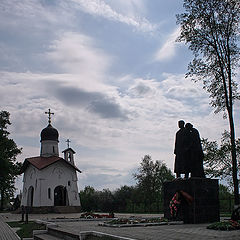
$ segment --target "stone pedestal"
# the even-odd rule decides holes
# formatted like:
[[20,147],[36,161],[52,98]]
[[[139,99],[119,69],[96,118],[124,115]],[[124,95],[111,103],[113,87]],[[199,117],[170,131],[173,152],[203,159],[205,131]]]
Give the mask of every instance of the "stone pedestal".
[[169,182],[165,182],[163,186],[164,194],[164,218],[171,219],[169,204],[174,195],[177,191],[181,190],[187,193],[194,198],[192,204],[188,204],[183,197],[180,205],[178,215],[178,219],[184,221],[184,223],[193,223],[191,224],[214,222],[220,220],[219,211],[219,191],[218,180],[214,179],[202,178],[192,178],[188,179],[177,179],[173,181]]

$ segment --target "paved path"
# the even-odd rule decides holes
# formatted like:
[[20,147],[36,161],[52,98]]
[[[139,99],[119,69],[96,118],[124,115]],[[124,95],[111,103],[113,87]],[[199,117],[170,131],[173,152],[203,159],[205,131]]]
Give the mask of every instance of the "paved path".
[[7,218],[3,216],[5,215],[3,214],[1,214],[0,217],[0,240],[18,240],[20,239],[16,234],[9,226],[6,222],[5,224],[5,222]]
[[[192,224],[172,225],[141,227],[115,228],[108,227],[98,226],[99,221],[85,221],[69,222],[57,222],[58,228],[64,230],[74,233],[78,234],[83,231],[97,231],[120,236],[127,237],[139,240],[201,240],[205,239],[210,240],[240,240],[240,230],[236,231],[222,231],[210,230],[206,229],[207,224]],[[29,214],[29,220],[33,220],[37,219],[44,220],[48,220],[56,218],[77,218],[82,214]],[[0,221],[13,221],[20,220],[21,215],[17,214],[0,215]],[[128,217],[132,215],[138,215],[136,214],[116,214],[117,217]],[[140,214],[140,216],[146,217],[155,216],[155,217],[160,215],[152,215]],[[0,240],[4,240],[7,239],[11,240],[13,238],[1,238],[0,236]],[[0,228],[0,233],[4,231]]]
[[76,234],[82,231],[95,231],[102,232],[110,234],[122,236],[140,240],[154,240],[158,239],[163,240],[200,240],[204,239],[213,240],[213,239],[224,240],[228,239],[235,240],[240,239],[240,230],[236,231],[228,231],[230,232],[222,231],[218,231],[205,229],[208,224],[193,224],[171,225],[139,227],[114,228],[108,227],[98,226],[99,221],[89,222],[83,221],[85,222],[65,222],[57,223],[59,228]]

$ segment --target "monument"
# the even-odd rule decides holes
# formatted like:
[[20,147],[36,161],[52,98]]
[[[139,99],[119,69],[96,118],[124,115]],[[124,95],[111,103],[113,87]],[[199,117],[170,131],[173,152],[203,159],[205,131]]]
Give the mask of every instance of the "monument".
[[[178,124],[180,129],[176,134],[174,154],[176,155],[175,160],[174,171],[177,177],[174,181],[165,182],[163,187],[164,197],[164,216],[169,219],[176,220],[182,220],[186,223],[202,223],[219,221],[219,200],[218,195],[219,193],[218,180],[206,178],[204,173],[203,164],[203,157],[204,157],[199,133],[197,129],[193,128],[193,124],[189,123],[185,124],[183,120],[180,120]],[[184,174],[184,178],[181,178],[181,174]],[[189,178],[190,173],[191,177]]]
[[78,212],[81,210],[77,182],[77,172],[82,172],[75,166],[74,159],[74,155],[75,153],[73,149],[69,147],[70,140],[67,140],[68,146],[63,152],[65,158],[59,157],[59,150],[58,143],[59,134],[57,130],[51,126],[51,116],[52,114],[49,108],[49,111],[45,113],[48,114],[48,126],[41,131],[41,143],[40,156],[26,158],[21,169],[21,173],[24,173],[21,206],[29,207],[31,212]]

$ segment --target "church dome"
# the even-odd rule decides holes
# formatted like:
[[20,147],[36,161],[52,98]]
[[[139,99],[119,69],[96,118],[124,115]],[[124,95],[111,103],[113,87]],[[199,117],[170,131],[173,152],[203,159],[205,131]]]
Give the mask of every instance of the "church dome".
[[51,140],[59,142],[58,141],[59,134],[57,130],[58,129],[53,128],[51,124],[48,125],[48,126],[41,131],[41,142],[47,140]]

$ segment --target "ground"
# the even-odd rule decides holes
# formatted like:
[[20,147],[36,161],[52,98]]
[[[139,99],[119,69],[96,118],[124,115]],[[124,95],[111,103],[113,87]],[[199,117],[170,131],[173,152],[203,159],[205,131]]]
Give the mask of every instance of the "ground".
[[[137,227],[115,228],[106,227],[98,226],[99,221],[70,221],[69,217],[70,218],[77,218],[82,214],[79,213],[75,214],[30,214],[28,219],[33,220],[38,219],[48,221],[54,218],[60,220],[60,218],[66,218],[62,221],[58,221],[57,224],[59,229],[72,232],[78,234],[82,231],[95,231],[107,233],[140,240],[151,240],[155,239],[168,240],[182,240],[180,239],[189,240],[195,240],[206,239],[210,240],[214,239],[223,240],[227,239],[235,240],[240,239],[240,230],[234,231],[223,231],[209,230],[205,228],[210,224],[188,224],[161,226]],[[21,220],[21,215],[17,214],[2,214],[2,218],[4,222],[11,221]],[[161,217],[161,214],[115,214],[116,217],[128,217],[132,216],[153,217]]]

